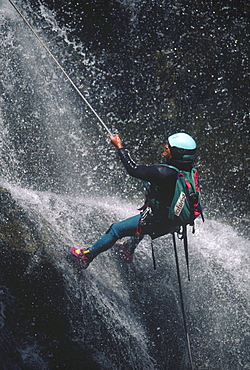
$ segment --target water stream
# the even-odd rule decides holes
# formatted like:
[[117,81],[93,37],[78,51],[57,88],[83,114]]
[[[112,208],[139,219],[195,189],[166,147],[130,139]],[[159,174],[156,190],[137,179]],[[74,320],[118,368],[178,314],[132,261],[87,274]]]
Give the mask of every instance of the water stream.
[[[244,86],[238,87],[238,80],[247,73],[247,33],[244,37],[245,11],[232,14],[230,7],[204,8],[200,2],[195,5],[172,1],[111,1],[107,10],[103,4],[67,4],[63,2],[60,10],[50,1],[27,2],[16,0],[17,4],[29,19],[32,25],[90,101],[105,119],[112,130],[119,130],[136,160],[146,163],[159,161],[158,147],[172,131],[187,130],[199,140],[200,150],[196,161],[201,173],[206,222],[197,221],[196,233],[189,235],[191,282],[187,281],[185,261],[182,243],[178,241],[178,246],[185,304],[194,364],[196,369],[250,369],[249,286],[249,176],[247,171],[249,165],[247,113]],[[112,249],[96,258],[87,271],[76,272],[66,259],[65,245],[90,245],[107,230],[111,223],[136,214],[143,201],[141,184],[126,176],[106,133],[7,0],[0,0],[0,30],[1,34],[0,61],[1,88],[0,107],[0,185],[8,190],[36,228],[43,246],[63,279],[67,304],[63,309],[70,322],[70,329],[65,329],[60,350],[65,353],[61,364],[58,360],[60,356],[49,347],[52,335],[39,340],[33,337],[28,329],[19,342],[13,345],[21,358],[15,368],[36,369],[72,368],[66,352],[68,338],[80,347],[86,357],[85,368],[75,353],[74,369],[102,369],[189,369],[172,242],[170,236],[159,238],[155,243],[157,270],[153,269],[150,240],[146,237],[136,251],[134,262],[130,265],[123,264]],[[7,326],[6,311],[16,299],[8,284],[1,284],[0,324],[3,329]],[[33,269],[43,252],[39,249],[32,254],[29,270]],[[204,51],[213,41],[218,61],[211,56],[212,51]],[[198,55],[199,67],[191,54],[191,43]],[[56,327],[55,342],[59,341],[61,322]],[[111,29],[115,23],[118,28],[112,36]],[[89,22],[89,30],[83,27],[86,18]],[[231,71],[239,74],[229,81]],[[239,149],[233,153],[231,141]],[[36,327],[36,318],[28,324]],[[95,362],[87,366],[90,358]]]

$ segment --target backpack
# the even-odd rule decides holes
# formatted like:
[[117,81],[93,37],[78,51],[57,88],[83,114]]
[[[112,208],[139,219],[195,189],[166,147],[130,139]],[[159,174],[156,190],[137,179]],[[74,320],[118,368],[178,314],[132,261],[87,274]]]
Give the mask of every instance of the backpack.
[[177,171],[177,179],[174,194],[169,210],[168,217],[171,219],[178,219],[183,224],[188,224],[193,225],[195,220],[200,214],[203,219],[202,211],[202,207],[201,194],[199,186],[199,177],[198,170],[194,168],[189,172],[180,170],[173,166],[167,166]]

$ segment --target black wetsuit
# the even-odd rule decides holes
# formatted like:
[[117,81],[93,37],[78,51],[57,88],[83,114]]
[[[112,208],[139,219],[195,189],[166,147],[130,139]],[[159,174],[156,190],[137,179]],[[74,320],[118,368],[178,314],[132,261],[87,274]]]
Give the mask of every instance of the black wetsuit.
[[168,166],[168,165],[173,166],[180,170],[186,171],[190,171],[193,167],[191,161],[187,161],[170,159],[166,162],[167,165],[162,165],[160,164],[148,166],[144,165],[138,165],[134,162],[130,156],[129,151],[125,149],[119,149],[118,151],[120,158],[128,173],[130,175],[136,178],[140,179],[149,183],[149,196],[154,197],[160,203],[160,207],[156,210],[152,209],[158,219],[166,220],[168,214],[167,207],[170,207],[174,193],[176,183],[177,175],[177,171]]
[[[117,240],[126,236],[135,236],[140,234],[140,239],[144,234],[149,234],[153,239],[174,231],[178,225],[174,221],[167,218],[166,206],[170,206],[174,193],[177,175],[177,171],[165,165],[154,165],[150,166],[142,165],[137,165],[131,158],[128,150],[123,148],[118,150],[119,156],[129,175],[149,183],[149,192],[157,186],[157,195],[163,203],[163,209],[158,209],[156,214],[147,218],[146,224],[142,225],[140,223],[141,214],[139,214],[123,221],[118,222],[111,225],[107,232],[98,240],[97,240],[93,246],[89,248],[90,254],[94,257],[100,253],[112,247]],[[180,161],[171,159],[167,161],[167,165],[171,165],[181,170],[188,171],[192,170],[192,162],[188,161]]]

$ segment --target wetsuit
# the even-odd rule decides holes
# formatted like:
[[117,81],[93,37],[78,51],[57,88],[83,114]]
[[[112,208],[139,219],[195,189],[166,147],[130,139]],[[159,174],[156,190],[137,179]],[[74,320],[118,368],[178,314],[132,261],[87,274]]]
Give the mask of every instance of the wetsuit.
[[[145,223],[141,225],[141,214],[129,218],[123,221],[112,224],[109,229],[93,246],[89,248],[90,254],[94,257],[100,253],[112,247],[118,239],[120,239],[126,236],[134,236],[138,235],[137,241],[134,246],[135,247],[145,234],[149,234],[153,239],[174,231],[178,225],[172,220],[168,219],[168,212],[167,207],[169,207],[173,198],[177,175],[177,171],[167,166],[168,165],[172,165],[180,170],[189,171],[192,169],[192,162],[188,161],[175,160],[171,159],[167,160],[167,165],[154,165],[150,166],[142,165],[137,165],[132,159],[127,149],[122,148],[117,150],[121,160],[129,175],[149,183],[148,205],[151,212],[151,216],[147,217]],[[153,196],[155,203],[159,204],[158,208],[153,207],[152,200]]]

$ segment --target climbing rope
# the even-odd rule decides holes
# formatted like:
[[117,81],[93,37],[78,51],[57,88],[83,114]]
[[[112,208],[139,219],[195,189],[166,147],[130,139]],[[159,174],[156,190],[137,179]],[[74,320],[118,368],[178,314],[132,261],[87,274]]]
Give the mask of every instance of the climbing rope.
[[109,134],[111,137],[112,133],[102,119],[83,95],[79,89],[72,80],[69,76],[65,70],[54,56],[46,45],[36,32],[34,29],[25,17],[13,2],[14,1],[10,0],[9,1],[14,8],[24,21],[45,49],[57,65],[61,70],[70,83],[90,109],[92,111],[99,121]]
[[176,243],[175,237],[175,233],[174,232],[173,233],[172,232],[174,249],[176,264],[178,281],[179,285],[180,300],[182,312],[184,328],[185,332],[188,355],[190,367],[191,370],[195,370],[194,369],[191,352],[191,348],[190,343],[186,317],[184,305],[184,301],[183,297],[181,281],[179,265],[178,258]]

